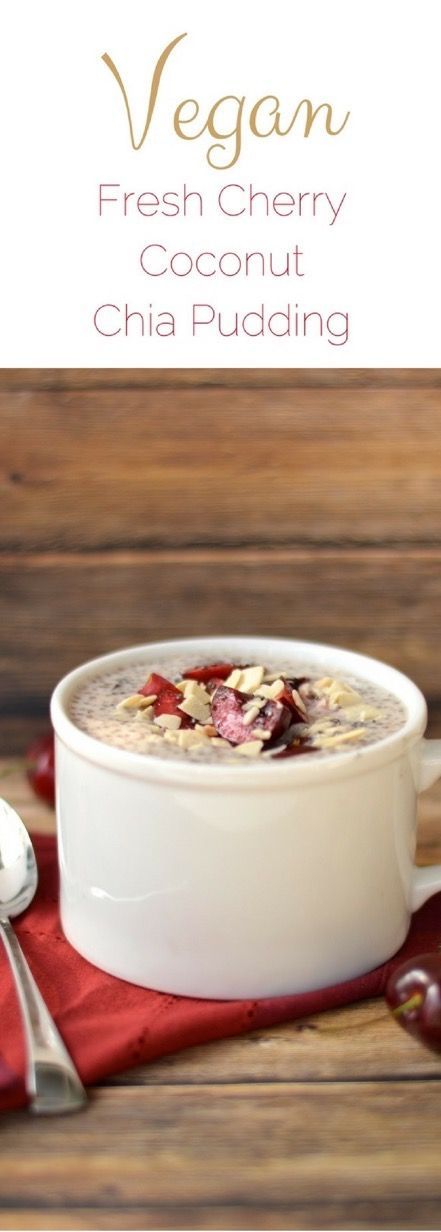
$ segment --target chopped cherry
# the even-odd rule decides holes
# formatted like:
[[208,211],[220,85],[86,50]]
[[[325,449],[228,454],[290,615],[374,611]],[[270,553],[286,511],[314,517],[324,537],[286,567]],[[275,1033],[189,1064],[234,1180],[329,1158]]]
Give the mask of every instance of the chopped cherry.
[[183,672],[183,679],[191,679],[206,684],[210,683],[212,679],[216,679],[220,681],[225,681],[234,669],[234,665],[230,664],[212,664],[206,666],[189,669]]
[[172,682],[156,673],[152,673],[143,687],[137,691],[144,696],[155,695],[159,696],[163,691],[172,692],[182,700],[182,694]]
[[181,718],[181,728],[194,727],[194,722],[192,718],[181,711],[179,707],[183,700],[183,694],[172,686],[171,688],[163,688],[153,704],[153,710],[155,718],[163,714],[171,715]]
[[219,677],[215,677],[209,679],[205,684],[206,689],[211,696],[219,686],[224,684],[223,679]]
[[411,959],[396,969],[389,978],[386,989],[386,1001],[393,1015],[408,1032],[419,1040],[434,1052],[441,1053],[441,952],[424,954]]
[[296,723],[303,723],[307,722],[306,711],[300,708],[292,696],[292,691],[287,682],[284,687],[277,696],[277,700],[282,703],[290,709],[292,714],[292,720]]
[[54,750],[54,736],[52,731],[36,739],[28,748],[25,756],[25,760],[27,777],[35,793],[42,799],[51,805],[55,804],[55,773]]
[[274,740],[288,728],[293,720],[290,710],[279,701],[268,701],[250,725],[246,720],[249,712],[244,709],[245,703],[253,702],[253,696],[221,684],[216,690],[212,702],[212,721],[220,736],[228,740],[235,745],[250,741],[258,729],[270,733],[270,740],[266,739],[267,744]]
[[183,700],[182,692],[170,681],[156,673],[152,673],[143,687],[137,691],[144,696],[156,695],[156,699],[153,705],[154,716],[157,717],[162,714],[172,715],[180,718],[182,728],[194,727],[194,721],[178,708]]

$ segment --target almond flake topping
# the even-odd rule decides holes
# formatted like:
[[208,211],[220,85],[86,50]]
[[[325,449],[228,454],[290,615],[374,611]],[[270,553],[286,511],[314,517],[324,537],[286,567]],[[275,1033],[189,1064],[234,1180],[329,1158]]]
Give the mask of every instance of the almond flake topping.
[[244,714],[243,723],[246,726],[251,726],[259,714],[259,706],[252,706],[247,709],[246,713]]
[[195,697],[190,697],[179,704],[179,707],[182,712],[194,719],[199,723],[204,724],[209,722],[211,718],[210,706],[202,703]]
[[306,717],[307,715],[307,711],[303,700],[298,691],[294,687],[291,691],[292,698],[299,709]]
[[136,720],[144,722],[152,722],[154,718],[154,711],[153,706],[148,706],[148,707],[138,710],[136,714]]
[[137,693],[126,698],[119,702],[116,707],[116,711],[119,712],[126,710],[143,710],[151,705],[152,701],[156,700],[156,695],[154,695],[147,697]]
[[241,673],[239,686],[240,690],[246,693],[252,693],[256,691],[262,683],[264,676],[264,668],[261,664],[244,669]]
[[284,681],[278,676],[275,681],[271,685],[263,684],[256,690],[258,695],[268,700],[276,700],[284,688]]
[[374,721],[381,718],[383,712],[379,708],[366,703],[356,704],[355,703],[350,706],[347,706],[343,711],[344,716],[352,722],[357,721],[365,722],[368,721]]
[[225,681],[225,686],[232,688],[238,688],[238,684],[240,680],[242,674],[241,669],[235,668],[233,670]]
[[155,725],[170,731],[176,731],[180,728],[181,720],[178,715],[166,714],[161,714],[154,719]]
[[[177,741],[179,747],[185,750],[188,750],[197,747],[202,747],[201,732],[194,729],[185,729],[178,732]],[[206,745],[209,742],[205,742]]]
[[338,707],[348,707],[360,703],[362,699],[359,693],[348,684],[330,677],[325,677],[316,683],[316,689],[327,697],[331,706]]
[[242,743],[236,747],[236,753],[242,756],[257,757],[261,751],[263,746],[261,740],[253,740],[251,741]]
[[366,733],[367,729],[365,728],[360,728],[322,737],[318,742],[321,748],[332,748],[348,742],[361,740]]
[[204,685],[200,685],[197,681],[189,680],[185,682],[185,687],[183,690],[186,701],[192,699],[194,699],[202,704],[209,705],[210,703],[210,696]]

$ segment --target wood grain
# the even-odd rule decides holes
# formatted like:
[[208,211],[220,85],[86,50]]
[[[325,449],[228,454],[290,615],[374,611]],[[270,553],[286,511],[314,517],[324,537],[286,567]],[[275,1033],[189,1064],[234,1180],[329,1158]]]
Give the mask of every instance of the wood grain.
[[0,1214],[0,1229],[51,1230],[78,1229],[88,1232],[92,1229],[159,1231],[175,1229],[180,1230],[218,1232],[223,1229],[277,1232],[291,1232],[295,1229],[334,1230],[338,1232],[379,1229],[385,1230],[422,1229],[434,1229],[439,1232],[441,1211],[439,1202],[419,1196],[417,1200],[399,1201],[394,1197],[374,1200],[326,1201],[315,1200],[304,1204],[293,1201],[286,1205],[278,1204],[229,1203],[204,1205],[172,1204],[151,1205],[146,1197],[145,1204],[121,1208],[108,1206],[30,1209],[4,1209]]
[[441,507],[441,451],[438,447],[441,410],[441,388],[372,388],[237,389],[193,387],[189,389],[51,391],[0,393],[0,549],[83,549],[146,546],[330,543],[439,542]]
[[181,388],[199,386],[218,386],[230,388],[326,388],[330,387],[411,388],[424,388],[428,386],[441,386],[441,368],[357,368],[206,368],[118,368],[106,366],[102,368],[83,369],[43,368],[0,368],[0,390],[33,389],[45,390],[129,388]]
[[[60,675],[83,659],[130,642],[183,635],[239,632],[300,636],[345,644],[393,662],[416,679],[441,712],[440,609],[441,598],[440,485],[441,370],[302,370],[2,369],[0,378],[0,747],[23,748],[46,712],[48,695]],[[25,1113],[0,1119],[0,1229],[440,1229],[439,1110],[441,1059],[432,1056],[396,1027],[379,1000],[168,1057],[98,1087],[84,1116],[35,1122]],[[53,831],[54,814],[32,795],[19,759],[0,763],[0,791],[18,808],[31,830]],[[441,786],[421,799],[418,861],[423,864],[441,859]]]
[[94,655],[144,641],[195,635],[255,633],[317,640],[350,647],[386,660],[410,674],[432,699],[441,697],[441,661],[439,653],[439,621],[441,606],[441,548],[389,550],[290,550],[202,551],[25,555],[18,563],[14,556],[0,556],[0,625],[2,632],[0,655],[3,709],[22,712],[44,706],[52,687],[64,672]]
[[87,1112],[68,1124],[56,1116],[35,1123],[27,1114],[14,1114],[0,1125],[2,1204],[11,1206],[25,1190],[28,1205],[89,1206],[110,1205],[124,1208],[148,1203],[156,1207],[170,1202],[170,1178],[172,1174],[174,1204],[208,1206],[212,1204],[265,1205],[287,1208],[290,1204],[382,1199],[441,1202],[441,1171],[439,1165],[439,1137],[433,1133],[439,1117],[440,1082],[423,1079],[410,1085],[406,1082],[365,1082],[361,1093],[359,1083],[282,1083],[110,1088],[97,1090]]

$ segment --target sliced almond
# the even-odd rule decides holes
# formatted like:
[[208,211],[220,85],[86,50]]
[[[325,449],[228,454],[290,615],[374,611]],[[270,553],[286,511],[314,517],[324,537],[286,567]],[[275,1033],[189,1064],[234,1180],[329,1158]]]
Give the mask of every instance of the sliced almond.
[[380,719],[382,716],[382,710],[369,704],[364,703],[358,704],[354,703],[344,708],[343,713],[348,720],[358,722],[372,721]]
[[241,674],[240,683],[240,687],[243,692],[252,693],[261,685],[264,677],[264,667],[261,665],[254,665],[243,670]]
[[340,708],[346,707],[347,708],[357,705],[361,702],[361,695],[349,687],[342,685],[341,686],[337,685],[334,689],[331,690],[329,695],[331,703],[335,704]]
[[118,712],[126,710],[141,710],[146,708],[156,699],[156,695],[145,697],[138,693],[125,698],[116,705],[116,711]]
[[360,703],[362,699],[359,693],[348,684],[335,678],[325,677],[316,683],[316,688],[329,699],[331,706],[336,707],[348,707],[354,704]]
[[210,743],[216,747],[226,747],[231,748],[229,741],[221,737],[217,736],[211,739]]
[[315,721],[315,722],[309,725],[309,731],[312,733],[326,732],[327,731],[329,732],[335,729],[335,721],[330,718],[324,718]]
[[203,724],[208,723],[211,717],[211,713],[210,706],[202,703],[195,697],[186,698],[180,705],[182,712],[194,719],[199,723]]
[[204,686],[193,680],[185,681],[185,687],[184,691],[185,700],[194,699],[205,705],[209,704],[210,700],[210,695]]
[[181,720],[179,716],[168,714],[161,714],[154,719],[155,726],[157,726],[170,731],[177,731],[181,725]]
[[318,742],[321,748],[329,748],[336,747],[344,743],[360,740],[366,733],[367,728],[359,728],[337,734],[323,737]]
[[227,687],[238,688],[242,673],[240,668],[234,668],[228,677],[224,682]]
[[263,745],[261,740],[251,740],[251,741],[242,743],[236,747],[236,753],[240,755],[253,758],[258,756],[262,749]]
[[147,708],[139,710],[136,715],[136,719],[145,722],[152,722],[154,717],[154,710],[153,706],[148,706]]
[[296,705],[302,713],[306,716],[307,712],[304,702],[297,689],[293,688],[291,691],[292,698]]
[[263,684],[255,691],[258,695],[268,700],[276,700],[278,696],[283,690],[285,686],[285,682],[279,677],[271,684]]
[[201,732],[194,729],[183,729],[178,732],[178,746],[183,749],[190,749],[196,746],[201,746]]
[[259,706],[253,706],[247,710],[245,714],[244,713],[243,724],[246,726],[251,726],[259,714]]

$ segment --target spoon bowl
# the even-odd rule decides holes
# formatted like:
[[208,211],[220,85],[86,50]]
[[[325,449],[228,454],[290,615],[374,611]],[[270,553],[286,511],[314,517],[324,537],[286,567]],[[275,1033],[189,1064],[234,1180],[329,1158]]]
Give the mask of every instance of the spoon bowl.
[[16,811],[4,800],[0,798],[0,918],[14,918],[29,907],[35,894],[38,883],[38,871],[34,851],[28,832]]
[[0,799],[0,933],[12,970],[22,1013],[27,1049],[27,1063],[26,1084],[31,1110],[38,1113],[67,1113],[83,1107],[86,1101],[86,1093],[69,1055],[38,989],[9,920],[28,908],[34,897],[38,883],[38,871],[31,839],[19,815],[4,799]]

